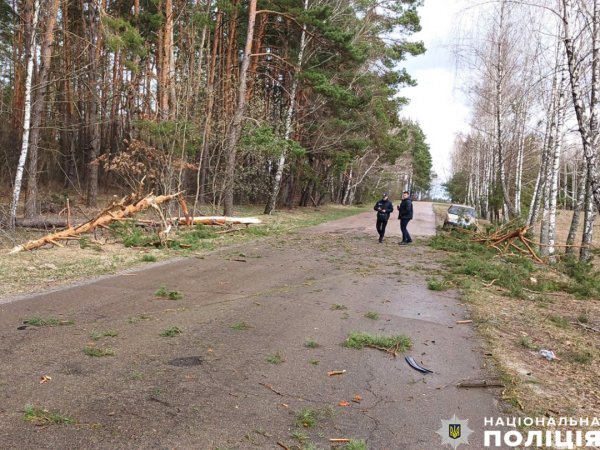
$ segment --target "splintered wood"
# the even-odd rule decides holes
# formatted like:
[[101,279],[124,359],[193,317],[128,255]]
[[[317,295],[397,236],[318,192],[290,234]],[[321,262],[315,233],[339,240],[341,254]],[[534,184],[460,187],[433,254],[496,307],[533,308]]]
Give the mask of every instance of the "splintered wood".
[[[527,226],[514,229],[509,224],[503,227],[491,234],[472,232],[465,230],[465,232],[472,233],[472,240],[494,248],[501,253],[506,253],[510,250],[531,258],[539,263],[544,264],[544,262],[537,254],[533,247],[539,245],[525,235],[530,227]],[[521,242],[522,246],[517,245]]]

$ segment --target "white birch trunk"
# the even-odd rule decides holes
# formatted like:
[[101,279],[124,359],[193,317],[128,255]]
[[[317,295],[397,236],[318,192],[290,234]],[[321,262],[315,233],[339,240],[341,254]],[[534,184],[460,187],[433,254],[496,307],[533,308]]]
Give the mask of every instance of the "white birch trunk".
[[551,258],[551,262],[555,262],[554,258],[555,250],[556,221],[557,205],[557,201],[559,186],[560,160],[562,145],[562,131],[565,113],[565,93],[566,75],[563,69],[561,75],[561,79],[559,87],[559,96],[557,106],[556,132],[554,142],[553,157],[550,182],[549,211],[548,226],[548,253]]
[[347,186],[344,196],[342,200],[342,205],[347,205],[348,203],[351,188],[352,184],[353,174],[353,167],[351,164],[348,177]]
[[[298,76],[301,69],[307,41],[306,36],[307,24],[303,24],[301,35],[299,52],[290,94],[290,101],[286,115],[284,135],[286,143],[290,138],[293,128],[292,120],[295,108],[296,100],[296,95],[299,82]],[[283,147],[279,160],[269,200],[265,208],[264,214],[272,214],[273,210],[275,209],[287,156],[287,149]],[[308,10],[308,0],[304,0],[304,10]]]
[[21,191],[23,174],[28,152],[31,120],[31,97],[35,55],[36,51],[36,30],[39,18],[40,0],[35,0],[33,6],[33,14],[31,26],[31,39],[28,51],[27,69],[25,85],[24,114],[23,131],[21,151],[16,173],[7,226],[12,230],[15,226],[16,212]]
[[571,93],[587,165],[587,182],[597,208],[600,208],[600,177],[597,164],[598,118],[598,96],[600,89],[600,10],[597,0],[593,0],[592,39],[591,84],[590,98],[588,104],[590,115],[589,120],[584,104],[581,83],[581,75],[580,71],[581,63],[580,57],[575,47],[571,21],[572,0],[562,0],[562,18],[564,35],[563,40],[567,57],[571,86]]
[[521,203],[522,181],[522,177],[524,157],[525,137],[525,127],[526,115],[524,112],[524,106],[520,106],[518,117],[521,123],[520,131],[518,139],[517,158],[515,180],[515,186],[514,209],[517,216],[521,216]]
[[593,226],[595,218],[594,202],[592,186],[590,179],[590,174],[588,173],[587,177],[584,222],[584,227],[581,244],[580,257],[582,261],[589,261],[591,258],[591,248],[593,237]]
[[[581,167],[582,172],[578,181],[576,202],[573,209],[573,214],[571,223],[566,243],[569,246],[571,246],[575,244],[576,235],[578,230],[581,214],[586,195],[586,189],[587,171],[585,163],[582,162]],[[575,255],[575,247],[568,247],[566,249],[566,253],[570,255]]]

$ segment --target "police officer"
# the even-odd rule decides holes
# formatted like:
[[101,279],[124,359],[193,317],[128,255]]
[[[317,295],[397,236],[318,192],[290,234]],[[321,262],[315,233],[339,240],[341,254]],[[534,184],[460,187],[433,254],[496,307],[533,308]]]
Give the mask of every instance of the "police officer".
[[379,235],[379,243],[382,243],[384,238],[386,226],[390,215],[393,211],[393,203],[389,200],[387,191],[382,195],[382,199],[377,202],[374,207],[374,210],[377,211],[377,217],[376,228]]

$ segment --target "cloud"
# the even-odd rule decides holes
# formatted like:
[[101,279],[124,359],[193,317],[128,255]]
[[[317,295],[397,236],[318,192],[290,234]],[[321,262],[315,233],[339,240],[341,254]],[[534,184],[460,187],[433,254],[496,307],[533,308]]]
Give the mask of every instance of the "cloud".
[[451,48],[456,30],[456,23],[465,3],[460,0],[427,0],[424,7],[420,8],[422,31],[413,36],[415,40],[423,40],[427,49],[426,54],[407,60],[404,68],[417,80],[418,86],[404,89],[400,94],[410,99],[409,105],[402,111],[402,116],[418,121],[426,135],[432,156],[434,171],[444,180],[450,175],[450,156],[457,133],[467,131],[470,110],[462,93],[456,88],[457,80],[454,59]]

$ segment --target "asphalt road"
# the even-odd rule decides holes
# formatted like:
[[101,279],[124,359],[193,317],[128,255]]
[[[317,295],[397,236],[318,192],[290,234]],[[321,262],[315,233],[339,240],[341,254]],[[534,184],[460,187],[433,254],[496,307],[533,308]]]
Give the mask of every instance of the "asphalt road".
[[[483,417],[500,415],[494,390],[456,388],[460,380],[490,378],[479,337],[470,324],[459,325],[455,322],[469,317],[454,292],[427,290],[427,278],[440,269],[441,256],[417,238],[434,234],[434,216],[429,203],[415,203],[415,219],[408,228],[417,240],[412,246],[400,246],[398,221],[390,220],[386,242],[378,245],[372,212],[324,224],[290,235],[276,237],[193,257],[0,304],[0,449],[75,448],[104,449],[139,448],[164,449],[263,449],[298,448],[303,436],[320,448],[330,448],[329,438],[365,439],[370,449],[429,450],[443,447],[436,431],[454,415],[468,422],[474,433],[459,449],[483,449]],[[340,345],[352,331],[386,335],[405,334],[414,345],[407,353],[434,372],[425,376],[408,366],[402,354],[395,357],[375,349],[353,350]],[[73,424],[54,424],[52,420],[24,421],[26,404],[73,419]],[[23,321],[34,316],[74,321],[71,325],[23,328]],[[161,299],[153,294],[160,286],[182,293],[182,300]],[[313,411],[317,417],[312,427],[301,426],[296,419],[301,412]],[[112,350],[113,356],[93,357],[83,353],[85,348]],[[182,334],[163,338],[161,332],[176,326]],[[378,319],[364,317],[367,312],[377,313]],[[341,375],[327,376],[333,370],[346,371]],[[308,339],[318,344],[316,348],[306,347]],[[41,383],[43,375],[52,378]]]

